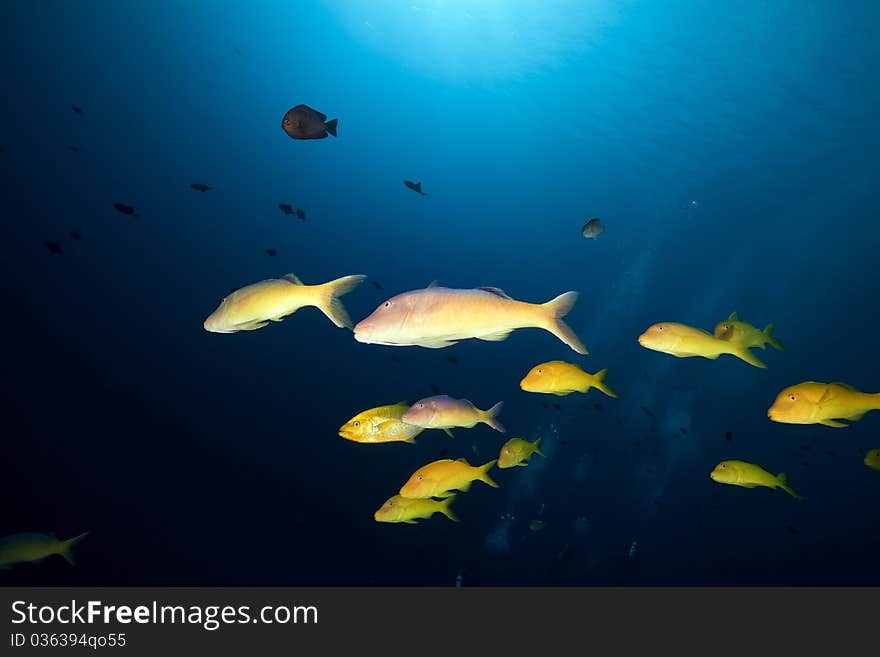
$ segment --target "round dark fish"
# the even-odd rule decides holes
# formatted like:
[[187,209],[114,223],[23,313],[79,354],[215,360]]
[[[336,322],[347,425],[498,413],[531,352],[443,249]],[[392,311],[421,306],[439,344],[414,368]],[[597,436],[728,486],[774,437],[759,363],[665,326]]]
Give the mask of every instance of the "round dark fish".
[[582,227],[582,236],[588,239],[594,239],[604,232],[604,227],[599,218],[592,218]]
[[138,215],[133,207],[126,205],[122,203],[114,203],[114,208],[121,213],[124,214],[137,217]]
[[279,204],[279,206],[278,206],[283,213],[287,215],[293,214],[293,209],[291,205],[289,204]]
[[309,139],[324,139],[330,134],[336,137],[338,119],[327,120],[327,116],[305,105],[299,105],[290,109],[284,116],[282,120],[282,128],[291,138],[304,140]]

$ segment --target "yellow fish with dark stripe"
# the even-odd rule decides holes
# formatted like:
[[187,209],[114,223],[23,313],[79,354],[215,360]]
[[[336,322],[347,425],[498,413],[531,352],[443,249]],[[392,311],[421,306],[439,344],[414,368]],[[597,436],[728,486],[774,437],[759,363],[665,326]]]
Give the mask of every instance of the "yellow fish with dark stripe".
[[452,495],[440,501],[432,499],[406,498],[398,494],[388,499],[374,514],[374,519],[378,522],[416,524],[417,519],[426,519],[437,513],[441,513],[451,520],[458,522],[459,518],[450,507],[451,503],[456,499],[456,495]]
[[841,428],[849,425],[839,420],[846,420],[852,422],[860,420],[868,411],[880,409],[880,393],[864,393],[845,383],[824,383],[809,381],[782,389],[767,413],[770,420],[781,423],[796,424],[821,424],[827,426]]
[[719,463],[711,473],[710,476],[713,481],[720,483],[739,486],[747,488],[754,488],[759,486],[768,487],[772,489],[780,488],[796,499],[804,499],[787,485],[787,478],[785,472],[774,475],[754,464],[736,460],[730,460]]
[[410,407],[406,401],[402,401],[397,404],[382,406],[366,410],[356,415],[339,428],[339,436],[354,442],[367,443],[401,442],[414,443],[414,438],[425,429],[402,422],[400,418]]
[[714,330],[714,337],[736,343],[747,348],[757,347],[766,350],[766,344],[771,344],[776,350],[784,350],[783,345],[771,335],[774,328],[774,323],[768,324],[763,331],[748,323],[739,320],[736,312],[732,312],[726,321],[717,324]]
[[339,297],[350,292],[365,279],[366,275],[350,275],[319,285],[306,285],[294,274],[290,273],[279,279],[267,279],[238,289],[228,295],[204,322],[205,331],[217,333],[231,333],[258,329],[268,325],[270,321],[279,322],[285,317],[304,307],[313,306],[320,310],[338,327],[352,329],[352,322]]

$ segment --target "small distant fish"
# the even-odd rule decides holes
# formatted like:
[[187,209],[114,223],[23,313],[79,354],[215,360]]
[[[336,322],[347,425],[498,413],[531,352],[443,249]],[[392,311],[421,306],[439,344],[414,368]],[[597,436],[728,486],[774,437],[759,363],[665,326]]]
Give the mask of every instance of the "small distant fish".
[[61,245],[56,242],[49,240],[43,242],[44,245],[51,253],[59,255],[63,255],[63,250]]
[[673,435],[674,439],[675,438],[681,437],[680,436],[679,432],[675,432]]
[[288,204],[279,204],[278,206],[279,208],[284,214],[289,215],[293,214],[294,211],[292,205]]
[[447,359],[450,364],[456,364],[459,362],[458,361],[457,357],[451,356],[450,355]]
[[301,221],[305,221],[306,215],[306,213],[301,209],[295,209],[295,214]]
[[71,238],[77,241],[81,240],[81,236],[79,232],[75,231],[71,231],[69,234]]
[[810,446],[805,444],[801,444],[803,445],[800,445],[800,450],[803,451],[810,451]]
[[582,229],[582,234],[584,238],[590,239],[594,239],[604,232],[604,227],[599,218],[593,218],[586,222]]
[[593,404],[593,408],[597,411],[599,412],[603,412],[604,408],[603,404],[597,402]]
[[80,107],[76,105],[71,105],[71,108],[74,113],[81,117],[84,116],[84,112],[81,107]]
[[572,547],[568,544],[565,544],[556,556],[556,560],[562,562],[570,561],[572,559],[574,551]]
[[530,523],[529,527],[531,531],[538,531],[543,530],[546,526],[546,522],[542,520],[538,519],[533,519]]
[[81,152],[81,148],[77,146],[69,146],[69,150],[75,153],[79,153]]
[[136,217],[139,217],[134,208],[130,206],[126,205],[122,203],[114,203],[113,207],[118,211],[123,214]]
[[622,425],[623,424],[622,420],[618,418],[616,421],[616,422],[618,425]]
[[273,257],[277,255],[277,250],[274,248],[268,248],[270,249],[266,249],[266,253],[270,256],[274,256]]
[[239,48],[235,47],[234,46],[233,50],[236,54],[242,57],[245,55],[243,53]]
[[655,417],[655,414],[649,409],[644,406],[640,406],[640,409],[646,414],[651,417]]
[[418,193],[423,196],[427,195],[422,190],[421,185],[421,181],[416,183],[408,180],[403,180],[406,187]]
[[866,466],[876,471],[880,471],[880,449],[870,449],[865,455],[863,462]]
[[445,457],[449,454],[449,450],[448,448],[445,448],[441,449],[438,455],[439,458]]
[[728,430],[725,434],[725,439],[728,441],[732,441],[733,437],[733,433],[729,431]]
[[396,356],[397,355],[392,355],[391,358],[392,361],[398,363],[402,362],[401,361],[400,357]]
[[541,405],[543,408],[548,408],[550,407],[548,402],[543,401],[542,400]]
[[201,183],[193,183],[189,186],[193,189],[201,192],[205,192],[213,189],[213,188]]
[[836,454],[835,452],[830,450],[826,450],[825,453],[828,456],[832,457],[836,456]]
[[561,408],[560,404],[556,403],[551,403],[552,407],[557,410],[561,410]]
[[800,535],[800,534],[799,530],[791,525],[786,525],[786,530],[790,533],[794,535]]
[[43,534],[25,533],[13,535],[0,539],[0,570],[8,569],[17,564],[28,562],[40,562],[53,555],[59,554],[72,566],[75,562],[72,548],[89,534],[86,532],[67,540],[61,541],[53,534]]
[[800,463],[803,467],[808,467],[809,463],[807,460],[801,460]]
[[440,394],[440,389],[436,384],[430,383],[429,386],[435,394]]
[[384,289],[382,285],[377,281],[373,281],[372,284],[377,290],[382,290]]
[[688,434],[689,433],[687,429],[683,427],[680,427],[679,429],[681,433],[686,434]]
[[291,138],[300,140],[323,139],[330,135],[337,137],[337,129],[338,119],[327,120],[327,116],[301,103],[287,111],[282,120],[282,128]]

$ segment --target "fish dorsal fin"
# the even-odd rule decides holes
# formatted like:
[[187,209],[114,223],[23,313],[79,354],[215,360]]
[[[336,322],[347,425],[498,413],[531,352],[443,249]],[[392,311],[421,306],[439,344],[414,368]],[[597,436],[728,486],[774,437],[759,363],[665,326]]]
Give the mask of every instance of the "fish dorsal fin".
[[408,402],[405,400],[401,400],[403,401],[399,401],[396,405],[398,406],[402,405],[407,406],[409,406]]
[[302,107],[317,115],[322,122],[326,121],[327,117],[326,115],[306,105],[302,105],[299,107]]
[[727,321],[738,321],[738,316],[736,310],[729,315]]
[[487,286],[477,288],[477,289],[493,294],[502,298],[509,299],[513,299],[509,295],[499,288],[495,287]]
[[432,281],[427,285],[426,289],[435,288],[433,287],[438,287],[438,282],[436,279]]
[[858,392],[858,390],[852,386],[848,384],[841,382],[832,382],[831,385],[834,385],[842,387],[846,389],[854,392]]
[[462,457],[454,460],[457,462],[460,462],[470,465],[466,458]]
[[281,278],[295,285],[304,285],[300,279],[296,275],[292,273],[288,273]]

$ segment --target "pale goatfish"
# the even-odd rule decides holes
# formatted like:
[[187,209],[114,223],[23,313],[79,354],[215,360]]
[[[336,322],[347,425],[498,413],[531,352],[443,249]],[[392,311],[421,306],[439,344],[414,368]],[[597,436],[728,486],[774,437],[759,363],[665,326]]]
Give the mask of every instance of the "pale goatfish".
[[543,304],[536,304],[515,300],[498,288],[453,289],[432,285],[427,288],[403,293],[386,300],[370,315],[355,326],[354,337],[358,342],[395,346],[420,346],[430,348],[449,347],[459,340],[474,338],[489,341],[504,341],[513,330],[521,328],[541,328],[550,332],[578,353],[587,354],[587,350],[573,331],[561,320],[573,307],[578,297],[575,291],[566,292]]
[[852,422],[860,420],[867,412],[880,409],[880,393],[864,393],[848,384],[838,382],[828,383],[807,381],[784,389],[779,393],[768,411],[768,416],[771,421],[790,424],[818,424],[838,428],[850,426],[840,420]]
[[0,570],[11,568],[15,564],[30,562],[39,562],[55,554],[60,555],[73,566],[75,562],[72,549],[75,545],[88,535],[88,531],[73,538],[63,541],[59,540],[54,534],[21,533],[0,539]]
[[499,402],[487,410],[478,409],[468,399],[455,399],[445,395],[439,395],[419,400],[401,416],[401,422],[424,428],[437,429],[451,429],[457,427],[471,428],[480,423],[484,423],[501,433],[506,430],[497,418],[503,406],[503,402]]
[[352,328],[352,322],[339,297],[351,291],[365,279],[366,275],[350,275],[322,284],[305,286],[295,274],[288,274],[279,279],[268,279],[240,288],[224,298],[218,307],[204,322],[205,330],[216,333],[231,333],[262,328],[272,321],[278,322],[302,307],[313,306],[322,311],[337,327]]
[[720,339],[704,330],[679,323],[663,322],[650,326],[638,339],[639,344],[648,349],[681,358],[690,357],[703,357],[714,360],[723,354],[729,354],[735,356],[756,367],[766,368],[765,364],[751,353],[747,347],[735,342]]

